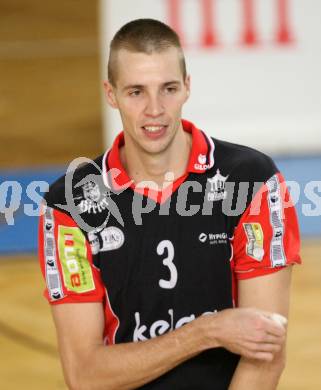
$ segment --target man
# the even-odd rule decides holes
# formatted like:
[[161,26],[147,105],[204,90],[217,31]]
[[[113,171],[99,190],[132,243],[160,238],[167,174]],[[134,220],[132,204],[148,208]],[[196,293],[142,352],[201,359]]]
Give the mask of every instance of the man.
[[286,327],[281,316],[288,317],[291,264],[300,262],[297,220],[281,175],[268,157],[252,149],[210,138],[190,122],[181,119],[182,108],[190,93],[190,78],[186,73],[184,57],[177,35],[168,26],[156,20],[142,19],[130,22],[119,30],[112,41],[108,67],[108,80],[104,85],[108,103],[120,112],[124,130],[116,139],[111,149],[94,161],[78,168],[53,184],[45,198],[46,203],[40,225],[40,261],[47,284],[46,297],[51,303],[66,382],[71,389],[275,389],[284,366]]

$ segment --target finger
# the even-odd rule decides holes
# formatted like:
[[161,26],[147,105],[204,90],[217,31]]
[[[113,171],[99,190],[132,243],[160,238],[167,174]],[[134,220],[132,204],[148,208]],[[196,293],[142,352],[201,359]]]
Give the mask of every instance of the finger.
[[267,343],[281,345],[284,343],[285,339],[284,335],[282,336],[278,336],[271,334],[267,333],[265,336],[264,341],[263,339],[262,343]]
[[263,343],[257,343],[251,342],[253,343],[247,343],[245,346],[249,351],[257,353],[258,352],[270,352],[275,354],[281,350],[281,344]]
[[280,351],[281,350],[281,346],[280,344],[262,343],[256,345],[256,352],[270,352],[274,354]]
[[251,358],[258,360],[270,362],[273,360],[274,356],[272,353],[268,352],[257,352],[252,354]]

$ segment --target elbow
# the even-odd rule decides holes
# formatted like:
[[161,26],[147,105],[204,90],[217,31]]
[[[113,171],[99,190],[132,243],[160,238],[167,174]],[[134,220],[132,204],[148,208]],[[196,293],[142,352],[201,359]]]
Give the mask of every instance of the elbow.
[[68,370],[68,372],[65,372],[64,378],[65,380],[65,382],[69,390],[80,390],[84,389],[84,383],[83,378],[81,378],[76,370]]
[[102,389],[119,390],[120,388],[114,384],[110,377],[100,376],[98,372],[94,371],[91,365],[85,362],[79,362],[79,360],[76,364],[64,371],[64,377],[66,385],[69,390],[95,390]]
[[89,386],[88,383],[88,379],[84,373],[82,374],[68,373],[65,377],[65,382],[69,390],[84,390],[93,389],[93,386]]
[[93,387],[88,385],[89,380],[88,375],[88,368],[87,366],[87,370],[82,363],[78,361],[69,362],[69,363],[73,363],[68,365],[68,367],[64,366],[64,379],[67,386],[69,390],[83,390],[92,389]]
[[[69,390],[86,390],[103,389],[118,390],[121,388],[120,387],[112,383],[111,383],[107,380],[102,384],[99,385],[96,381],[94,383],[85,372],[81,376],[77,375],[70,374],[65,376],[65,381],[66,385]],[[127,389],[127,387],[122,387],[122,389]]]

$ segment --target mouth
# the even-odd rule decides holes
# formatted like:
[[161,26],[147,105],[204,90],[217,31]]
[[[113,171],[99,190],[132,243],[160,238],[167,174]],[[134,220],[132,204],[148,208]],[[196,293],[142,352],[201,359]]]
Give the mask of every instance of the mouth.
[[151,139],[156,139],[162,137],[165,133],[167,129],[168,125],[156,125],[152,124],[154,125],[148,125],[142,126],[143,131],[146,136]]

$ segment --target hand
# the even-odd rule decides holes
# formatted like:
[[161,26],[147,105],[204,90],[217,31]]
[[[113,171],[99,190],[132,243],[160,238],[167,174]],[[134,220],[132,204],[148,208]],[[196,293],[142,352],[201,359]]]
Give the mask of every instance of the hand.
[[286,332],[286,327],[274,318],[275,317],[272,313],[250,308],[235,308],[224,310],[216,314],[204,316],[202,321],[207,321],[207,325],[205,331],[209,348],[220,346],[225,348],[230,351],[248,358],[268,361],[272,361],[275,355],[280,351],[285,340]]

